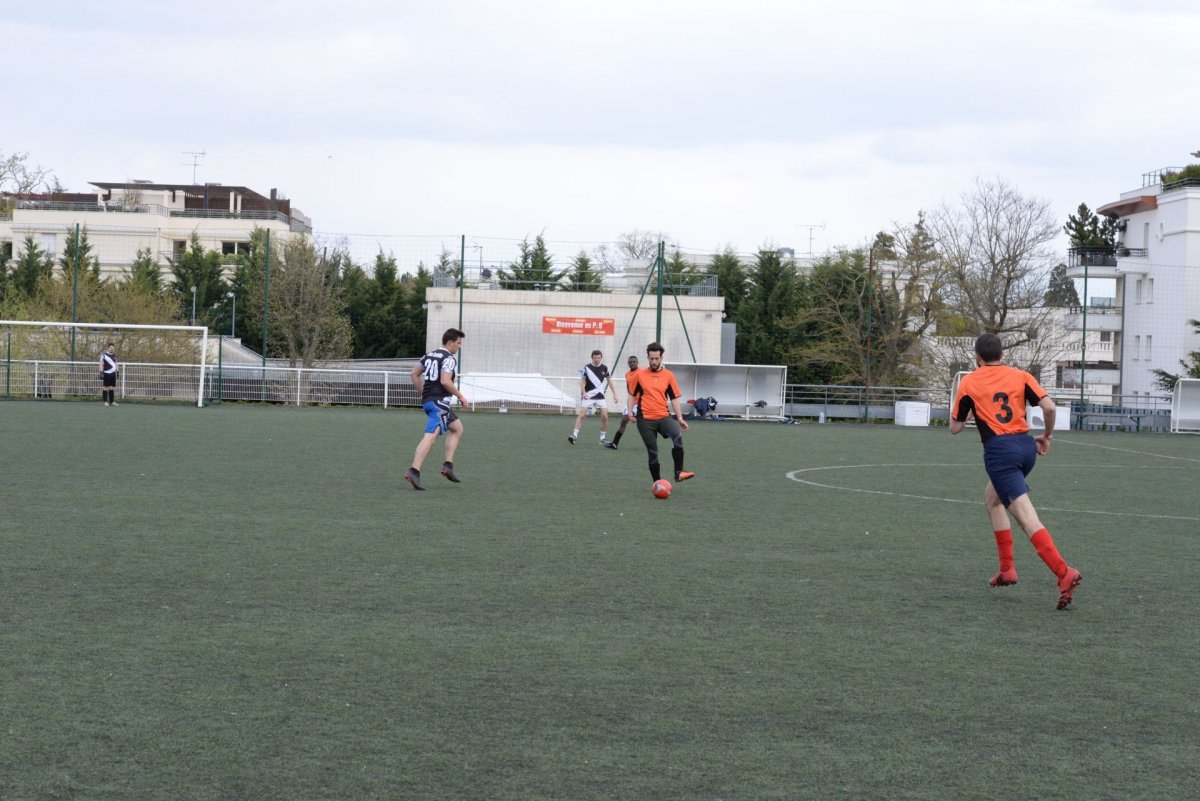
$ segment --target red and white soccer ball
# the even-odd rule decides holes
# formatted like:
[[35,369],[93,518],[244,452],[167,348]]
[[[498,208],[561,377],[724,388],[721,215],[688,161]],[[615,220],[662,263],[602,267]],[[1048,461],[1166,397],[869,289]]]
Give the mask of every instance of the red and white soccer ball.
[[666,479],[661,479],[653,483],[652,492],[655,497],[661,499],[668,499],[672,491],[672,485]]

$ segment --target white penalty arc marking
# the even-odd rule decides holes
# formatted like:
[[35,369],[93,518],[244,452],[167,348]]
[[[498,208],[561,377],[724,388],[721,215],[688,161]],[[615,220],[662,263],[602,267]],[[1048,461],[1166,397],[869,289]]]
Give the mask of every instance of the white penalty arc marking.
[[[819,488],[858,493],[908,498],[949,503],[980,505],[981,501],[878,490],[848,487],[822,483],[799,477],[803,474],[822,471],[885,468],[929,468],[933,467],[964,468],[977,466],[972,464],[927,463],[913,464],[871,464],[820,466],[793,470],[785,474],[788,479],[798,483]],[[1089,509],[1071,509],[1055,507],[1039,507],[1041,511],[1126,517],[1200,522],[1200,517],[1122,512],[1117,512]],[[1082,467],[1073,465],[1055,465],[1059,467]]]

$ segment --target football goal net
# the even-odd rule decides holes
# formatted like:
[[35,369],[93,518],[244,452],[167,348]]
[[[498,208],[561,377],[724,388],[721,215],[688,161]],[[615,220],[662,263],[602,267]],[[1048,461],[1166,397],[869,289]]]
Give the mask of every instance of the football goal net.
[[23,397],[39,399],[97,398],[102,388],[100,356],[112,342],[118,367],[114,390],[118,399],[133,398],[195,402],[197,406],[203,406],[205,373],[208,347],[208,331],[204,326],[162,326],[158,325],[36,322],[0,320],[0,389],[6,397]]
[[1181,378],[1175,384],[1172,397],[1170,431],[1174,433],[1200,433],[1200,379]]

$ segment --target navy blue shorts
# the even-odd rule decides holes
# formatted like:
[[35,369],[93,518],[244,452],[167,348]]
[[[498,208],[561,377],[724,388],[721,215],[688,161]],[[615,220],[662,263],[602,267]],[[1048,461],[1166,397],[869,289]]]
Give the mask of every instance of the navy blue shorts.
[[984,463],[987,474],[997,494],[1006,508],[1012,501],[1031,490],[1024,479],[1032,470],[1036,461],[1036,445],[1034,439],[1027,433],[994,436],[984,443]]

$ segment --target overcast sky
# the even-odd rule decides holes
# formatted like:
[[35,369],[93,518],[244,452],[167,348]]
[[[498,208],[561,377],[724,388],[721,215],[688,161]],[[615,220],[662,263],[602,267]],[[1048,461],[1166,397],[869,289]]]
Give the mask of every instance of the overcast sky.
[[41,1],[3,4],[5,97],[0,152],[27,152],[72,191],[91,191],[88,181],[192,182],[192,151],[205,151],[195,179],[281,191],[325,233],[418,235],[445,234],[599,242],[637,228],[665,232],[688,250],[793,246],[798,254],[857,244],[957,197],[978,177],[1007,179],[1025,194],[1047,199],[1063,219],[1082,201],[1095,208],[1140,185],[1145,171],[1190,163],[1200,146],[1200,55],[1190,40],[1200,28],[1200,3],[1189,0],[1043,0],[1036,2],[804,2],[632,0],[477,2],[207,0],[198,3]]

